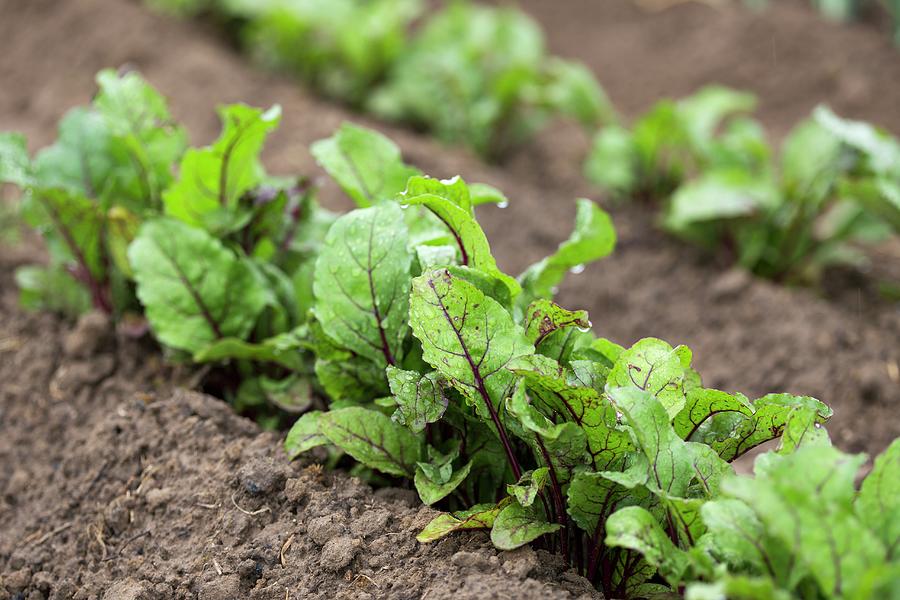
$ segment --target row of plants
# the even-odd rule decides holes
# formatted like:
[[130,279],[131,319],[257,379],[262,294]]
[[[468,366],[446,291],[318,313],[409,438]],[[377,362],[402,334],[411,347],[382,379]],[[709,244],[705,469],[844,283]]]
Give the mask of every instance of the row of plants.
[[[430,17],[410,40],[407,30],[423,9],[417,0],[342,0],[325,7],[322,0],[187,0],[157,0],[157,4],[184,12],[208,11],[228,20],[246,46],[264,62],[296,73],[316,88],[390,120],[403,121],[431,131],[444,140],[469,144],[483,155],[496,158],[533,133],[552,115],[563,114],[577,118],[590,132],[601,126],[584,169],[589,179],[617,197],[656,201],[663,205],[663,228],[720,255],[760,276],[792,282],[814,282],[825,267],[838,263],[861,265],[867,260],[862,247],[900,231],[900,144],[869,125],[842,120],[823,107],[791,132],[779,156],[772,150],[761,126],[748,116],[757,101],[749,94],[713,86],[679,102],[661,101],[629,129],[618,123],[613,109],[590,72],[581,65],[546,56],[541,31],[533,21],[518,10],[453,3]],[[819,158],[815,165],[804,159],[811,151]]]
[[[418,535],[423,543],[466,529],[488,529],[496,547],[509,550],[532,542],[559,552],[610,598],[649,598],[684,593],[690,598],[897,598],[900,565],[900,441],[880,456],[858,492],[853,483],[864,457],[833,449],[822,425],[832,414],[826,405],[810,397],[773,393],[757,399],[704,387],[687,348],[648,337],[627,348],[594,334],[586,311],[565,309],[553,301],[554,290],[568,273],[613,252],[616,236],[608,215],[591,201],[579,200],[574,232],[554,253],[513,278],[500,269],[474,213],[480,204],[507,202],[499,190],[460,179],[434,180],[404,162],[396,145],[377,133],[348,124],[311,147],[317,161],[359,207],[341,216],[320,208],[308,179],[267,176],[258,158],[266,137],[279,123],[278,107],[263,111],[243,105],[222,106],[223,134],[209,147],[187,149],[184,130],[172,120],[164,100],[137,75],[103,71],[93,104],[66,114],[56,143],[30,158],[22,135],[0,136],[0,180],[20,187],[24,214],[46,241],[51,263],[16,273],[26,306],[79,313],[91,307],[111,313],[127,332],[143,321],[173,359],[214,364],[238,404],[265,404],[303,413],[288,433],[284,446],[290,458],[322,446],[335,464],[345,456],[359,462],[354,472],[373,481],[410,481],[424,502],[446,509]],[[730,462],[773,439],[778,445],[756,459],[756,477],[736,476]]]
[[[896,43],[900,44],[900,0],[811,0],[813,5],[827,17],[839,21],[852,21],[861,17],[866,9],[879,4],[890,14],[894,22],[894,38]],[[769,6],[770,0],[744,0],[745,4],[755,9],[761,9]]]
[[426,9],[423,0],[150,0],[151,5],[182,14],[206,14],[221,21],[249,53],[266,65],[293,74],[318,91],[384,118],[426,130],[444,141],[465,145],[490,159],[500,158],[511,148],[530,137],[553,116],[571,117],[591,130],[613,118],[612,107],[590,71],[581,64],[547,55],[541,28],[520,10],[451,2],[412,27]]
[[811,116],[794,127],[784,140],[779,154],[773,151],[760,124],[749,115],[757,103],[753,95],[712,85],[680,101],[663,100],[635,121],[630,129],[617,125],[603,128],[597,135],[585,166],[585,176],[619,200],[636,199],[660,205],[662,227],[675,235],[722,254],[757,275],[778,280],[814,281],[825,267],[838,263],[862,264],[866,261],[865,247],[900,233],[900,141],[866,123],[841,119],[825,107],[817,107]]

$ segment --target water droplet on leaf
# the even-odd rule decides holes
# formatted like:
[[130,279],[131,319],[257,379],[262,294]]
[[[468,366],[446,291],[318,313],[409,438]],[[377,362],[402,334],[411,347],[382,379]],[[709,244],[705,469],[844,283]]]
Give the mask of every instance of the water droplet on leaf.
[[570,268],[569,272],[573,274],[579,274],[583,273],[585,269],[585,265],[583,264],[579,264]]

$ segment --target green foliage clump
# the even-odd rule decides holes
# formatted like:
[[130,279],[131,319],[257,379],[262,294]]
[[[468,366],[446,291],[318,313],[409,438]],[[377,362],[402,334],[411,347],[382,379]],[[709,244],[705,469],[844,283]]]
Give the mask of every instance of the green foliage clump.
[[591,72],[581,64],[546,55],[541,28],[519,9],[476,6],[459,0],[427,18],[411,33],[411,23],[423,12],[422,0],[147,0],[181,14],[209,11],[228,23],[247,49],[265,64],[292,73],[326,95],[366,109],[379,116],[430,131],[443,140],[468,146],[492,160],[529,138],[553,116],[573,118],[590,131],[615,119],[612,107]]
[[247,7],[239,13],[248,21],[241,35],[247,49],[264,64],[292,73],[328,96],[344,100],[354,105],[362,105],[374,86],[384,77],[388,69],[407,48],[407,27],[423,8],[420,0],[270,0],[263,2],[240,2]]
[[22,201],[23,220],[43,234],[51,258],[48,267],[27,267],[16,276],[27,306],[77,313],[92,305],[104,311],[121,313],[136,308],[125,252],[141,221],[162,209],[162,193],[172,180],[170,168],[186,148],[185,132],[173,122],[162,97],[134,73],[120,75],[105,70],[97,76],[99,91],[90,107],[71,109],[60,123],[58,141],[30,159],[24,136],[8,133],[0,135],[0,182],[12,183],[26,192]]
[[319,246],[334,216],[318,207],[309,180],[267,176],[258,158],[266,137],[281,120],[278,106],[265,111],[239,104],[222,107],[223,134],[209,147],[187,149],[185,131],[172,121],[164,99],[137,74],[102,71],[98,76],[99,91],[90,107],[72,109],[61,122],[59,140],[31,159],[22,136],[15,134],[0,135],[0,181],[17,185],[23,192],[22,211],[26,221],[43,236],[50,254],[49,266],[25,266],[15,273],[24,306],[77,315],[92,308],[120,318],[145,319],[157,339],[176,356],[197,362],[236,360],[240,387],[227,391],[241,408],[275,406],[300,411],[309,404],[311,368],[306,368],[298,343],[312,298],[311,272]]
[[[554,254],[513,279],[500,271],[474,215],[473,190],[458,177],[444,182],[413,174],[402,193],[375,174],[404,171],[398,154],[382,152],[384,140],[348,127],[315,146],[321,164],[362,207],[336,219],[314,269],[314,352],[318,381],[330,399],[329,409],[306,412],[288,433],[284,446],[291,457],[325,445],[333,457],[347,455],[362,465],[354,472],[375,480],[386,477],[411,479],[423,502],[447,508],[417,536],[424,544],[463,529],[488,529],[496,547],[508,550],[533,542],[561,553],[609,597],[638,598],[660,596],[690,587],[691,594],[751,594],[760,599],[773,590],[815,589],[809,571],[819,564],[794,545],[781,548],[779,568],[805,574],[806,579],[778,579],[753,568],[755,555],[737,556],[711,515],[721,507],[736,511],[756,511],[758,503],[735,492],[742,484],[730,464],[757,446],[780,438],[776,451],[759,458],[759,465],[832,456],[822,424],[831,416],[830,408],[810,397],[772,393],[752,401],[742,395],[703,387],[689,349],[649,337],[626,349],[593,333],[585,310],[568,310],[552,301],[553,290],[569,270],[610,253],[616,238],[607,215],[590,202],[580,201],[575,233]],[[884,549],[867,554],[864,574],[848,583],[856,594],[888,591],[895,564]],[[812,512],[818,500],[811,496],[806,504]],[[358,168],[347,169],[348,156]]]
[[431,17],[407,50],[392,67],[386,85],[377,91],[370,104],[375,114],[432,130],[442,140],[470,145],[482,155],[496,158],[512,146],[531,136],[550,116],[563,115],[576,119],[590,130],[613,118],[613,110],[592,74],[581,65],[546,55],[542,31],[535,22],[519,10],[453,3],[442,11]]
[[800,123],[785,140],[780,156],[774,156],[758,123],[743,115],[755,105],[753,96],[714,86],[680,102],[662,101],[629,130],[616,126],[600,131],[585,166],[587,177],[620,198],[635,197],[663,203],[663,226],[674,234],[710,249],[720,248],[743,267],[759,275],[775,279],[814,280],[824,267],[839,262],[860,263],[865,256],[858,247],[900,232],[900,143],[866,123],[842,120],[824,107],[818,107],[811,118]]

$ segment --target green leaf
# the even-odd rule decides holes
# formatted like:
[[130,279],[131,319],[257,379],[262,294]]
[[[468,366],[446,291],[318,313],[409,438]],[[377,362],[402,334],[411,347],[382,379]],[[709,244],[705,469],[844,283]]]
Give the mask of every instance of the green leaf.
[[522,507],[528,507],[532,505],[537,497],[539,492],[550,482],[550,472],[548,467],[541,467],[531,471],[525,472],[516,484],[511,484],[507,485],[507,493],[514,497]]
[[54,144],[40,151],[35,157],[33,165],[35,185],[44,189],[51,188],[59,188],[70,193],[92,199],[104,198],[108,183],[114,181],[113,172],[116,164],[110,152],[113,141],[107,123],[103,117],[90,109],[79,107],[68,111],[59,124],[59,136]]
[[316,355],[315,371],[318,382],[332,401],[346,401],[362,403],[387,395],[389,391],[386,380],[384,367],[339,346],[325,334],[319,322],[313,319],[309,326],[313,341],[313,349]]
[[893,442],[875,461],[873,469],[863,482],[856,505],[856,511],[863,523],[880,538],[888,552],[887,559],[895,562],[900,554],[900,439]]
[[846,455],[831,447],[812,446],[799,448],[795,453],[768,460],[764,471],[757,461],[756,478],[737,477],[726,480],[723,489],[727,495],[738,498],[751,507],[768,532],[786,546],[796,562],[806,570],[826,596],[841,597],[845,591],[859,589],[884,563],[886,552],[880,540],[859,521],[853,510],[855,476],[865,457]]
[[560,244],[556,252],[525,270],[518,278],[524,291],[518,302],[524,307],[535,299],[553,297],[556,288],[570,270],[577,270],[589,263],[609,255],[615,249],[616,235],[610,216],[593,202],[581,198],[577,203],[577,210],[574,230],[568,239]]
[[684,551],[675,546],[662,529],[654,516],[643,507],[631,506],[619,510],[608,518],[606,524],[607,535],[605,542],[608,546],[627,548],[639,552],[647,562],[658,569],[659,573],[673,588],[681,584],[690,564],[690,558]]
[[748,217],[760,212],[765,212],[777,206],[781,199],[778,190],[765,178],[745,170],[732,168],[715,170],[703,174],[698,178],[679,187],[671,199],[666,210],[665,227],[677,233],[689,232],[692,226],[708,223],[717,223],[724,220]]
[[543,103],[555,113],[573,118],[589,130],[605,122],[615,121],[615,110],[591,70],[581,63],[560,59],[554,57],[546,63],[547,82],[542,89]]
[[495,300],[504,307],[509,307],[512,303],[511,289],[507,286],[508,281],[502,280],[494,276],[472,268],[455,265],[451,265],[444,268],[454,277],[472,284],[487,296]]
[[314,292],[316,299],[315,314],[326,334],[342,346],[383,366],[397,364],[402,358],[402,344],[407,332],[408,296],[412,256],[407,247],[407,232],[400,208],[391,202],[380,206],[355,210],[339,218],[329,230],[315,267]]
[[103,70],[97,76],[99,91],[92,105],[106,122],[117,143],[113,150],[116,156],[117,202],[123,202],[129,197],[128,206],[135,210],[142,208],[158,210],[162,192],[172,180],[172,165],[176,163],[185,150],[187,137],[185,131],[174,123],[164,98],[137,73],[131,72],[120,75],[112,70]]
[[526,507],[521,506],[517,501],[513,501],[501,510],[494,521],[491,531],[491,540],[495,547],[502,550],[512,550],[527,544],[544,535],[559,530],[561,525],[548,523],[539,515],[534,506]]
[[831,446],[831,441],[826,429],[822,426],[820,417],[816,410],[809,408],[792,411],[788,417],[781,435],[781,439],[777,452],[784,454],[792,452],[802,446]]
[[433,196],[447,200],[469,214],[474,216],[473,204],[468,186],[462,178],[457,176],[447,180],[440,180],[426,176],[414,176],[409,178],[404,191],[398,195],[398,201],[402,203],[409,198],[415,198],[423,196]]
[[692,357],[690,349],[685,346],[672,347],[664,341],[654,338],[646,338],[637,342],[629,349],[621,353],[609,374],[608,385],[615,387],[630,387],[645,391],[659,400],[666,410],[670,417],[674,417],[684,408],[686,401],[684,386]]
[[403,163],[399,148],[391,141],[380,133],[345,122],[334,136],[314,143],[311,147],[311,152],[318,162],[352,199],[362,208],[391,199],[404,190],[409,178],[419,174],[418,170]]
[[584,471],[576,474],[567,490],[567,511],[577,525],[596,539],[603,540],[602,529],[608,517],[619,508],[633,500],[637,500],[641,498],[640,490],[630,490],[605,477],[600,473]]
[[44,236],[54,260],[72,265],[78,276],[85,279],[92,278],[98,285],[106,280],[108,273],[108,266],[105,261],[104,234],[107,225],[105,216],[94,202],[87,198],[59,189],[42,191],[35,196],[43,222],[33,223],[38,226],[51,225],[51,230]]
[[[471,210],[470,200],[463,201],[459,195],[459,182],[454,188],[437,190],[441,195],[434,193],[425,185],[428,181],[430,186],[434,186],[434,180],[424,180],[417,178],[410,181],[410,186],[402,195],[402,202],[407,205],[423,205],[442,222],[451,233],[460,252],[460,264],[482,272],[503,282],[509,290],[510,296],[515,296],[521,290],[518,282],[504,273],[498,268],[483,230],[476,220]],[[464,208],[458,202],[469,203],[469,208]]]
[[611,369],[625,350],[625,348],[605,338],[598,338],[592,342],[589,351],[590,359],[595,361]]
[[498,189],[490,185],[482,183],[473,183],[468,185],[469,192],[471,199],[472,207],[484,204],[494,204],[501,208],[505,208],[509,202],[508,198]]
[[392,417],[394,421],[407,427],[416,434],[423,431],[427,424],[437,422],[447,409],[448,401],[443,392],[442,385],[439,375],[435,372],[422,375],[415,371],[408,371],[389,366],[386,371],[389,384],[397,405],[397,409]]
[[441,514],[431,521],[416,537],[417,541],[424,543],[435,541],[453,532],[472,529],[490,529],[493,525],[497,516],[508,503],[508,498],[498,504],[479,504],[467,510]]
[[772,580],[764,577],[752,577],[727,574],[713,583],[692,583],[687,586],[685,600],[791,600],[794,596],[782,589],[778,589]]
[[673,425],[676,432],[682,439],[692,441],[702,441],[700,440],[691,440],[695,433],[713,416],[724,413],[738,413],[750,417],[754,414],[753,408],[748,399],[741,394],[731,394],[713,389],[696,388],[687,393],[685,406],[674,418]]
[[679,102],[678,111],[693,144],[701,152],[706,150],[717,130],[726,119],[736,114],[752,111],[756,107],[757,101],[755,96],[749,93],[734,90],[721,86],[711,85],[705,87],[691,96]]
[[868,123],[843,119],[839,117],[826,106],[818,106],[814,112],[814,120],[843,144],[863,154],[869,162],[872,170],[879,174],[890,174],[896,177],[900,177],[900,143],[885,132],[877,129]]
[[823,424],[833,413],[826,405],[811,397],[786,394],[769,394],[753,402],[754,413],[752,417],[741,417],[727,438],[710,441],[710,445],[725,460],[730,462],[758,445],[777,438],[781,435],[792,413],[799,410],[810,410],[816,413],[816,421]]
[[628,195],[637,185],[638,154],[633,137],[627,129],[618,125],[610,125],[600,130],[593,140],[593,144],[584,166],[584,174],[587,179],[602,188],[620,196]]
[[893,228],[895,232],[900,232],[900,179],[895,181],[887,178],[877,178],[855,181],[840,181],[839,186],[839,197],[851,199],[879,218],[883,220]]
[[786,586],[791,576],[791,558],[783,544],[768,534],[753,510],[742,501],[733,499],[721,499],[705,503],[701,509],[702,518],[708,530],[699,544],[715,555],[718,560],[722,561],[736,571],[751,570],[758,573],[763,573]]
[[256,378],[259,384],[260,390],[268,403],[288,413],[297,414],[306,412],[313,405],[313,385],[311,379],[303,375],[291,375],[279,379],[263,376]]
[[554,332],[567,327],[575,327],[588,330],[591,326],[586,310],[572,311],[564,309],[552,301],[544,298],[531,303],[525,311],[525,331],[528,341],[537,346]]
[[[445,481],[436,481],[427,474],[420,462],[416,467],[414,482],[417,491],[423,503],[427,505],[431,505],[439,501],[447,496],[460,486],[464,480],[468,477],[473,463],[470,461],[463,466],[450,474]],[[452,468],[452,463],[445,463]]]
[[807,197],[816,198],[823,198],[831,187],[840,171],[839,167],[840,153],[840,142],[824,128],[813,120],[806,120],[794,127],[783,143],[781,161],[781,175],[784,188],[789,195],[799,198]]
[[439,267],[445,267],[457,264],[457,251],[454,246],[446,245],[418,245],[415,248],[418,261],[421,272],[429,271]]
[[523,376],[532,395],[559,419],[571,421],[584,431],[587,447],[594,470],[612,469],[632,447],[626,432],[617,427],[615,407],[593,387],[586,386],[581,382],[571,381],[564,375],[564,371],[551,359],[538,356],[514,362],[512,368],[518,374]]
[[91,309],[91,300],[87,290],[74,279],[71,274],[58,267],[23,266],[16,269],[15,274],[15,281],[20,291],[20,302],[23,307],[30,310],[46,310],[63,314],[69,316],[76,317]]
[[33,184],[31,161],[28,154],[26,137],[20,134],[3,131],[0,135],[0,182],[11,183],[23,189]]
[[359,407],[350,407],[329,411],[318,418],[320,431],[330,442],[347,453],[360,463],[387,474],[413,478],[416,464],[421,459],[422,451],[421,443],[417,437],[407,429],[393,422],[390,418],[379,412]]
[[448,271],[439,269],[413,279],[410,301],[410,321],[414,335],[422,344],[424,359],[446,378],[475,405],[481,418],[496,423],[499,411],[515,380],[515,375],[506,368],[509,362],[516,357],[533,353],[534,349],[526,340],[522,331],[498,302],[484,294],[472,284],[451,275]]
[[317,411],[311,411],[301,416],[294,424],[289,431],[285,439],[284,444],[285,450],[291,460],[295,459],[300,455],[315,447],[327,444],[330,441],[320,432],[320,419],[324,413]]
[[159,218],[144,223],[129,250],[128,257],[134,271],[138,296],[145,308],[146,315],[158,339],[164,344],[191,352],[199,352],[215,341],[230,337],[243,339],[249,334],[257,317],[265,306],[266,294],[245,259],[240,258],[204,231],[171,219]]
[[262,182],[264,175],[259,156],[267,136],[280,123],[281,109],[276,105],[266,111],[241,104],[220,107],[219,114],[223,124],[223,132],[213,145],[198,149],[189,149],[181,160],[178,181],[169,187],[163,195],[166,214],[193,226],[202,227],[210,231],[220,233],[237,227],[240,217],[235,212],[239,199],[252,188]]
[[647,486],[655,492],[672,497],[686,497],[688,488],[695,474],[693,455],[684,441],[678,436],[670,423],[670,419],[663,405],[658,399],[646,392],[633,388],[616,388],[608,392],[618,409],[622,412],[625,422],[629,425],[634,445],[647,458],[648,474]]
[[133,272],[127,256],[128,247],[136,236],[140,225],[140,220],[135,214],[120,206],[109,209],[107,216],[107,244],[109,255],[117,269],[129,279],[133,278]]
[[259,343],[251,343],[235,337],[223,338],[194,353],[193,360],[200,363],[209,362],[216,362],[234,359],[276,363],[286,368],[296,371],[303,371],[305,364],[303,352],[312,345],[309,339],[308,328],[304,325],[293,330],[267,339]]

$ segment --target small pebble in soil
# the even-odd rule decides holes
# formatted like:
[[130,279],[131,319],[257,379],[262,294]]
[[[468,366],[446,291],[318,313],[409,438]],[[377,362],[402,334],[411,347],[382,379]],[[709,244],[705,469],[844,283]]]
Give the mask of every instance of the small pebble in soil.
[[285,473],[282,467],[271,459],[253,459],[241,466],[238,473],[238,478],[243,488],[251,495],[259,495],[268,494],[281,487],[285,479]]
[[144,581],[138,581],[129,578],[114,584],[107,588],[101,600],[146,600],[150,591],[150,587],[148,583]]
[[307,495],[307,483],[304,479],[298,478],[291,478],[286,481],[284,489],[285,496],[290,503],[298,503],[305,499]]
[[199,600],[231,600],[244,597],[241,588],[241,578],[236,574],[228,574],[216,578],[201,585],[199,596]]
[[352,534],[365,538],[385,531],[391,518],[390,512],[385,509],[370,510],[365,512],[356,519],[351,522],[350,529]]
[[753,277],[746,270],[734,268],[725,272],[714,280],[709,289],[711,296],[716,300],[724,301],[735,297],[745,290],[749,285]]
[[537,557],[533,549],[528,545],[510,552],[504,553],[504,557],[505,561],[502,567],[504,572],[509,575],[520,579],[524,579],[534,570],[539,566]]
[[343,534],[346,529],[346,519],[340,512],[311,519],[308,524],[307,533],[310,538],[319,545],[324,545],[335,537]]
[[346,567],[350,564],[362,545],[360,540],[349,536],[340,536],[332,539],[326,543],[322,550],[320,558],[322,568],[329,571],[337,571]]
[[89,358],[108,347],[112,339],[112,329],[109,317],[101,312],[91,312],[82,316],[78,321],[74,329],[65,336],[63,344],[63,350],[66,357],[77,359]]
[[489,557],[481,553],[466,551],[458,551],[451,558],[451,563],[456,566],[463,568],[482,569],[486,569],[497,565],[491,565],[499,560],[494,556]]

